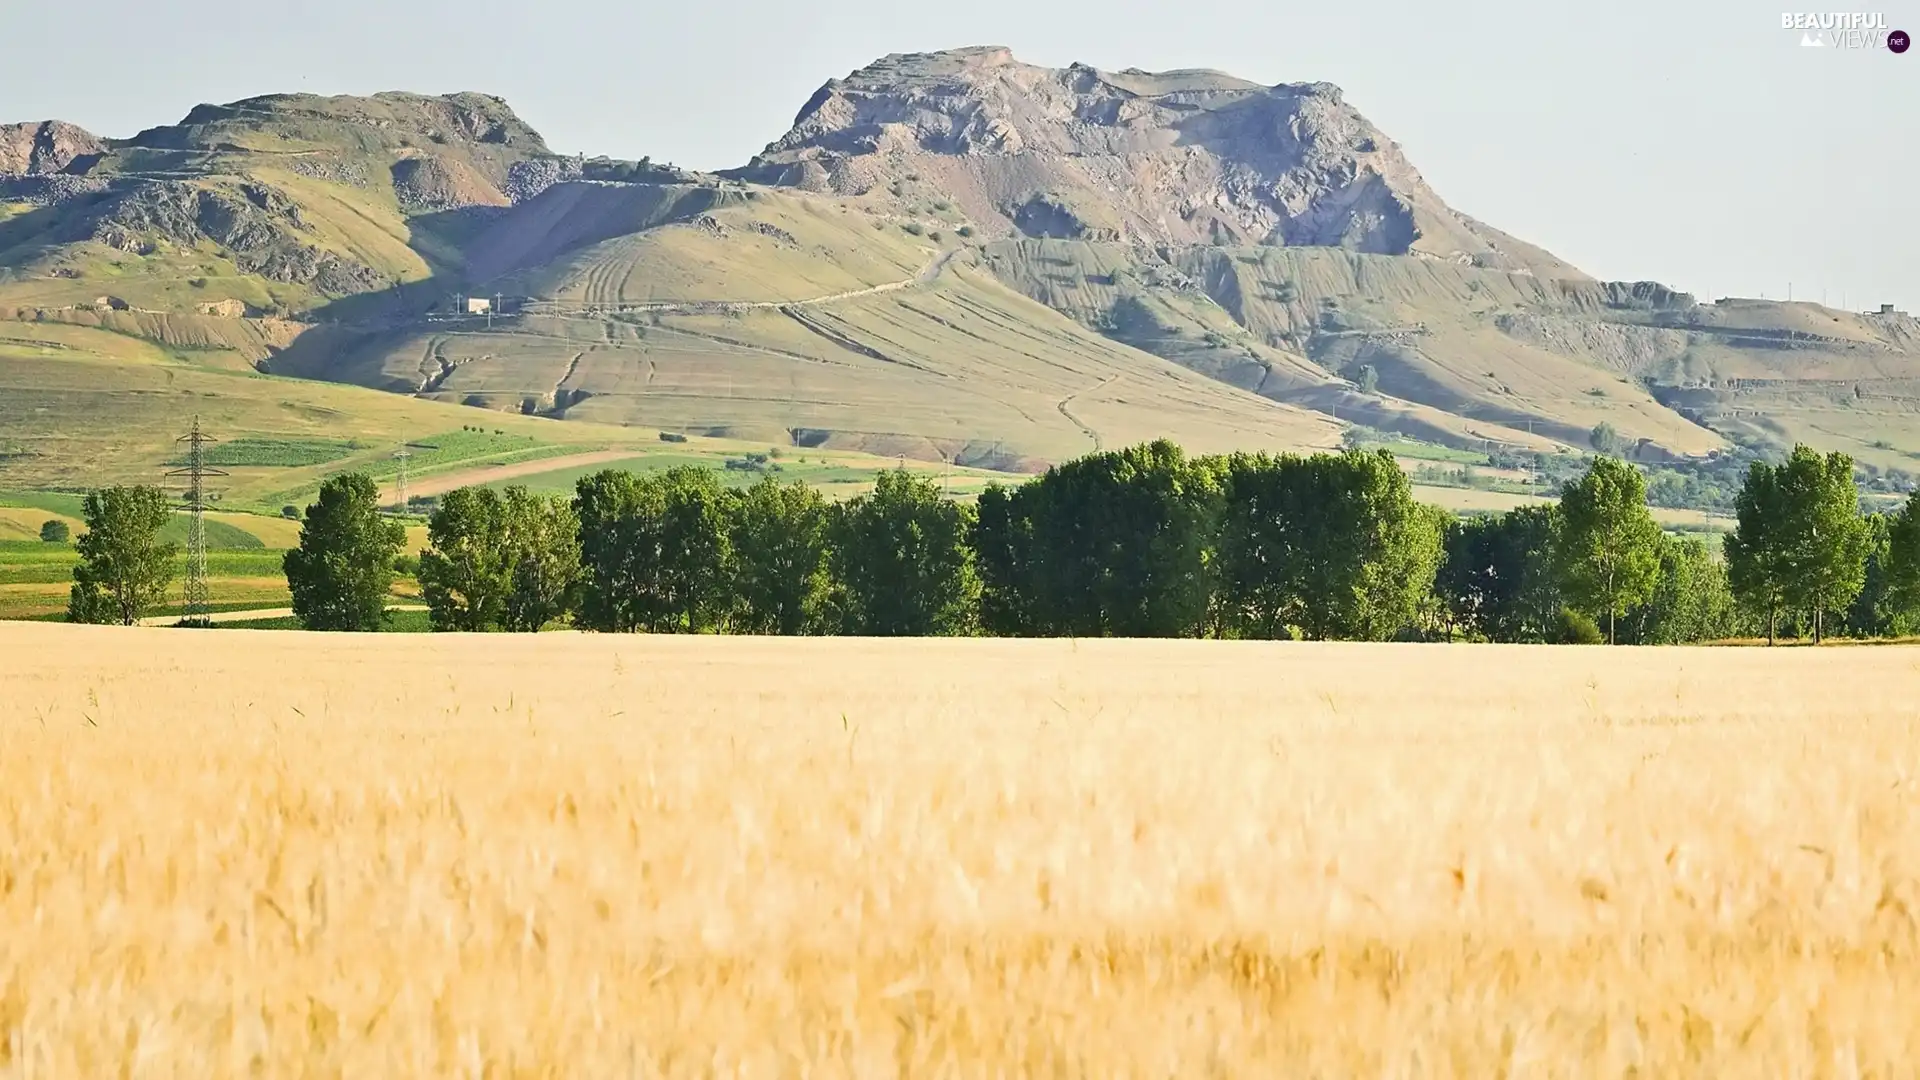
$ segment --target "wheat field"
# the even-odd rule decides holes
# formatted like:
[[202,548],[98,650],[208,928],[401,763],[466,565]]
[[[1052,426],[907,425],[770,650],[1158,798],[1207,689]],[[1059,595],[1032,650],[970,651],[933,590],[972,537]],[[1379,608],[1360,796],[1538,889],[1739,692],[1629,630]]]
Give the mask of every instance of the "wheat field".
[[1665,650],[1168,642],[761,640],[739,638],[368,636],[0,625],[0,1077],[1301,1076],[1898,1076],[1920,1061],[1919,649],[1893,648]]

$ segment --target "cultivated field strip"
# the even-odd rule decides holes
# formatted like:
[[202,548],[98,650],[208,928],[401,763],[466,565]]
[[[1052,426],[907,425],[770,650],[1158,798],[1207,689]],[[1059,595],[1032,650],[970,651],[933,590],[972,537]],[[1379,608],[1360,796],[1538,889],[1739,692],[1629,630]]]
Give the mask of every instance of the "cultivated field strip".
[[1611,649],[1175,642],[305,635],[0,625],[0,1076],[1215,1076],[1902,1075],[1920,1052],[1912,1005],[1920,991],[1920,649]]

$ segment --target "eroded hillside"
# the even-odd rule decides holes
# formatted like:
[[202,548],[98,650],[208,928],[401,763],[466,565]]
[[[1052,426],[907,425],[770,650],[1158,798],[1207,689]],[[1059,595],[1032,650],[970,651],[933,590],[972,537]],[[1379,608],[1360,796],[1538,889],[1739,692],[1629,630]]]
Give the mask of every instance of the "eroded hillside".
[[743,169],[709,176],[653,164],[560,157],[499,99],[482,95],[273,96],[193,109],[182,122],[118,141],[53,121],[0,127],[0,325],[90,327],[153,343],[168,363],[336,381],[483,409],[1028,469],[1091,449],[1165,434],[1199,450],[1333,446],[1350,422],[1464,448],[1584,449],[1603,423],[1646,461],[1803,440],[1894,469],[1920,458],[1920,326],[1907,316],[1733,300],[1705,304],[1656,284],[1602,282],[1447,205],[1394,144],[1328,83],[1259,85],[1217,73],[1043,69],[989,48],[886,58],[821,88],[786,133]]

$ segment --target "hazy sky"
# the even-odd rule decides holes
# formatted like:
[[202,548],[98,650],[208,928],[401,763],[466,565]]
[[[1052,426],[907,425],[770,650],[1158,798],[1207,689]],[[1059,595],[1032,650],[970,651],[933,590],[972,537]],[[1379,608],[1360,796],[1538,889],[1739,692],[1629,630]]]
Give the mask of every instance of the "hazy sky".
[[[1701,295],[1785,296],[1863,307],[1886,301],[1920,312],[1920,256],[1912,239],[1920,174],[1920,53],[1806,48],[1780,24],[1781,6],[1731,0],[1560,5],[1484,0],[1470,5],[1344,0],[1297,4],[1235,0],[1023,0],[658,3],[653,0],[327,0],[96,0],[84,12],[45,0],[1,0],[7,29],[0,66],[0,120],[63,118],[111,137],[179,119],[192,105],[271,92],[484,91],[501,95],[559,151],[654,159],[702,169],[738,165],[781,134],[815,88],[884,54],[980,44],[1008,45],[1027,62],[1145,68],[1212,67],[1263,83],[1328,80],[1403,147],[1439,193],[1454,207],[1540,245],[1603,278],[1659,280]],[[1920,33],[1920,0],[1884,10],[1890,27]]]

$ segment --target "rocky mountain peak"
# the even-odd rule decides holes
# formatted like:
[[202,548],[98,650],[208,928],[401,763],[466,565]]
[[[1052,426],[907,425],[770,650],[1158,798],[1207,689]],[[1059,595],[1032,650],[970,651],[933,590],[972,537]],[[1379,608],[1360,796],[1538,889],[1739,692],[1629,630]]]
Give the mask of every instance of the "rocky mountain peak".
[[78,126],[57,120],[0,125],[0,176],[48,176],[73,172],[82,173],[107,150],[103,141]]
[[1375,254],[1416,255],[1559,276],[1581,276],[1571,266],[1450,210],[1388,137],[1346,101],[1339,87],[1323,81],[1266,86],[1212,70],[1104,71],[1080,62],[1058,69],[1025,64],[1003,47],[976,47],[932,53],[890,55],[822,87],[799,113],[791,130],[734,175],[764,182],[853,195],[894,187],[911,175],[940,190],[991,232],[1139,242],[1330,246]]

